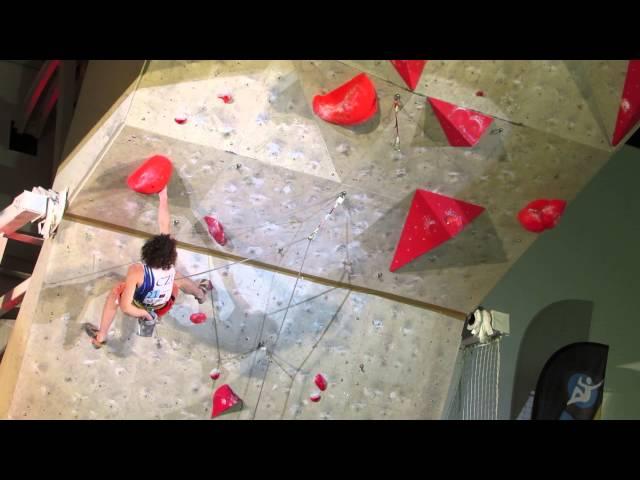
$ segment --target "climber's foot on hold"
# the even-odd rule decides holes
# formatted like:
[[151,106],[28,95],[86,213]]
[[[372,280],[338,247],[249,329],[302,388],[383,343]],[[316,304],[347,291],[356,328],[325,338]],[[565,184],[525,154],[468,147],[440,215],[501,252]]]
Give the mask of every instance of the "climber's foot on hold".
[[85,323],[84,326],[85,331],[90,338],[92,345],[97,349],[101,348],[107,343],[105,338],[100,339],[99,333],[99,329],[93,325],[89,323]]
[[201,297],[197,297],[198,302],[199,304],[203,304],[206,300],[206,294],[213,289],[213,285],[210,280],[206,279],[202,279],[198,284],[198,286],[202,292],[202,293]]

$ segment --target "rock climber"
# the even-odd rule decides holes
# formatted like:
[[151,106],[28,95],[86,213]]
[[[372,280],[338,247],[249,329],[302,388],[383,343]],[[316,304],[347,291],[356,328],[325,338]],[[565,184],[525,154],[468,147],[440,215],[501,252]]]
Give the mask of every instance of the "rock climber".
[[198,284],[188,278],[175,278],[176,274],[175,266],[177,258],[176,240],[170,236],[170,219],[167,190],[166,186],[159,194],[158,220],[160,233],[146,241],[141,250],[142,261],[129,267],[125,281],[119,283],[109,293],[104,306],[99,329],[92,325],[87,325],[87,331],[95,348],[100,348],[105,345],[108,333],[118,308],[127,315],[154,322],[153,311],[159,318],[171,309],[179,290],[194,296],[200,304],[205,303],[207,294],[214,287],[209,280],[203,279]]

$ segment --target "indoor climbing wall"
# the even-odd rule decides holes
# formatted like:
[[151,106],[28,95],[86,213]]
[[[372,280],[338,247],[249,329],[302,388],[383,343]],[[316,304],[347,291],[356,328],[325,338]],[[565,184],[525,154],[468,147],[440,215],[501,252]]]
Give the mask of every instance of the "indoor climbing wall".
[[[228,384],[244,403],[243,410],[219,418],[263,419],[440,418],[454,364],[461,322],[450,317],[374,296],[301,280],[295,290],[287,317],[283,316],[296,278],[240,264],[228,266],[228,261],[180,249],[178,270],[186,275],[207,272],[194,278],[210,278],[215,287],[211,301],[199,306],[193,297],[182,294],[150,339],[135,335],[136,321],[119,313],[106,346],[97,351],[90,345],[82,325],[98,321],[108,290],[125,275],[129,263],[137,257],[143,239],[65,220],[56,238],[9,418],[150,419],[210,419],[213,389]],[[206,322],[194,323],[189,319],[195,311],[206,314]],[[313,380],[319,373],[326,378],[326,390],[320,390]],[[310,398],[319,392],[321,397],[316,403]],[[280,324],[283,328],[276,344]]]
[[[71,214],[145,232],[155,229],[154,198],[132,195],[125,182],[127,175],[146,158],[158,152],[172,159],[176,172],[169,189],[179,239],[186,243],[257,259],[296,271],[301,264],[305,245],[300,242],[289,259],[282,259],[277,251],[293,237],[309,235],[342,190],[347,193],[343,208],[339,208],[310,247],[302,272],[338,281],[344,269],[342,251],[348,250],[354,285],[464,312],[472,310],[537,236],[521,228],[516,213],[537,197],[570,200],[609,157],[609,150],[572,139],[569,126],[561,125],[554,131],[514,124],[513,115],[495,116],[501,106],[480,110],[493,119],[472,147],[451,147],[441,123],[418,83],[417,92],[410,92],[398,74],[394,82],[370,75],[377,93],[378,109],[367,122],[354,126],[337,125],[318,118],[311,109],[314,95],[328,92],[361,73],[357,67],[336,61],[151,62],[143,77],[123,129],[71,207]],[[389,270],[412,199],[418,188],[483,207],[485,211],[457,235],[393,273]],[[229,242],[222,248],[208,236],[203,216],[215,216],[224,226]],[[451,94],[439,96],[443,103],[459,102],[464,89],[455,76],[445,79]],[[518,102],[534,110],[531,116],[555,118],[537,98],[523,99]],[[421,76],[443,74],[441,62],[428,61]],[[539,77],[547,66],[564,71],[562,62],[541,62]],[[570,77],[562,77],[563,85],[566,90],[576,85]],[[394,107],[394,96],[400,94],[398,113]],[[486,68],[495,73],[496,63],[488,62]],[[589,108],[575,109],[590,118]],[[399,149],[395,145],[397,112]],[[547,95],[557,95],[557,89],[548,87]],[[474,95],[470,106],[481,108]],[[480,100],[492,102],[488,95]]]
[[[243,409],[220,418],[439,418],[448,387],[465,312],[472,311],[508,269],[540,234],[561,224],[562,211],[611,155],[615,123],[633,124],[635,112],[619,114],[629,62],[495,61],[429,61],[150,61],[145,68],[123,124],[70,205],[55,247],[11,413],[12,417],[145,418],[207,418],[211,412],[213,388],[230,385],[218,391],[218,409],[242,401]],[[174,235],[181,243],[181,268],[185,273],[212,279],[217,293],[202,307],[184,294],[158,329],[157,339],[135,336],[135,322],[120,315],[106,351],[93,351],[81,329],[84,322],[97,323],[106,292],[136,258],[143,237],[157,233],[157,196],[132,192],[130,174],[154,154],[170,158],[173,170],[168,190]],[[194,325],[189,316],[201,309],[206,321]],[[313,382],[318,373],[327,377],[325,391]]]

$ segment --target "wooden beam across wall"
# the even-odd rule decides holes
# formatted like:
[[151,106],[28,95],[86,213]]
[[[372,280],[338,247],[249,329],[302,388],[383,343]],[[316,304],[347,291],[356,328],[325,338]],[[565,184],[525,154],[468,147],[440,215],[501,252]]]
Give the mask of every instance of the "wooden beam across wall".
[[[323,285],[376,296],[442,314],[463,321],[467,318],[467,313],[387,292],[340,281],[309,274],[303,274],[301,278]],[[177,241],[177,247],[187,250],[236,262],[242,262],[246,265],[294,277],[299,276],[297,271],[276,265],[221,251]],[[126,228],[104,221],[65,212],[64,219],[91,226],[97,227],[146,239],[153,236],[146,232],[131,228]]]

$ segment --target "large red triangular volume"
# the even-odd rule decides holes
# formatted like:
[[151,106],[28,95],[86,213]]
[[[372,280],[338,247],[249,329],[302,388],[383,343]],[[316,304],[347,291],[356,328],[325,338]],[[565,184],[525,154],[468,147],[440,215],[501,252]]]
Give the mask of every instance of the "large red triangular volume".
[[349,126],[363,123],[370,119],[377,111],[377,95],[375,87],[366,74],[361,73],[342,85],[327,94],[314,96],[312,104],[314,113],[325,121],[335,124]]
[[416,190],[394,256],[389,269],[393,272],[459,234],[465,227],[484,211],[482,207],[449,197],[424,190]]
[[225,384],[216,389],[213,395],[212,400],[213,405],[211,415],[211,419],[225,413],[229,413],[243,409],[242,408],[243,402],[227,384]]
[[410,89],[414,91],[416,87],[425,66],[428,61],[426,60],[389,60]]
[[611,144],[615,147],[640,120],[640,60],[630,60],[622,95],[621,103]]
[[428,97],[428,100],[435,114],[438,119],[451,146],[468,147],[474,146],[479,140],[492,122],[493,118],[472,110],[464,108],[433,98]]

